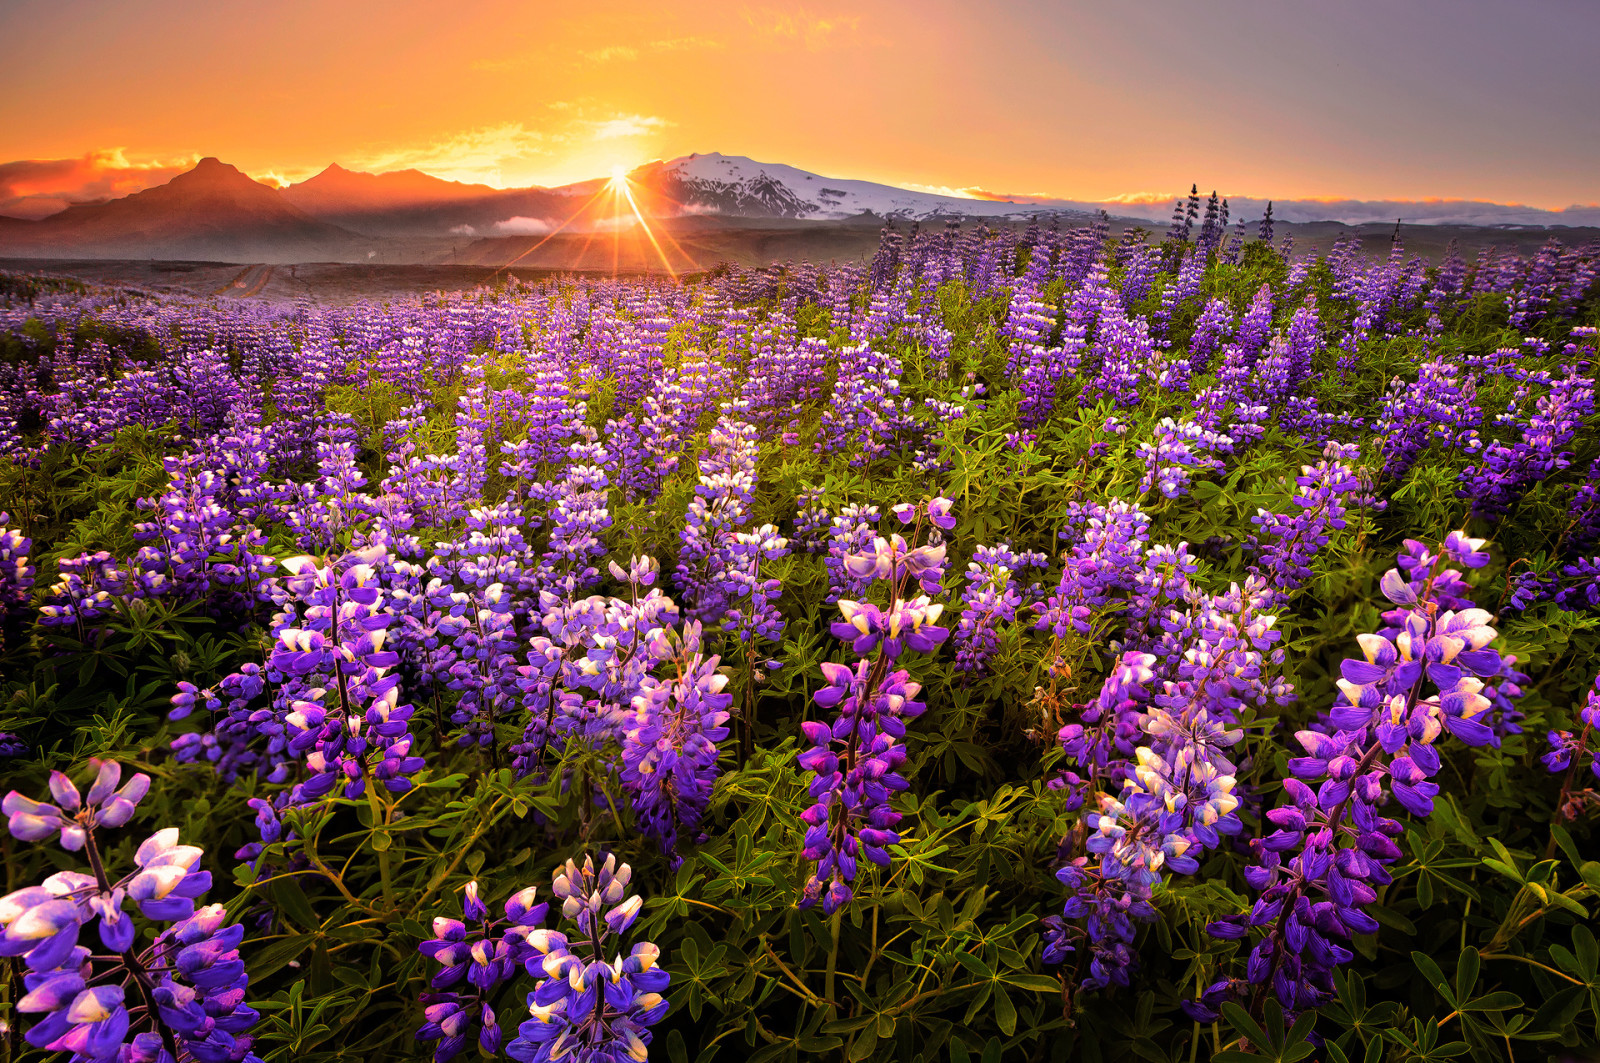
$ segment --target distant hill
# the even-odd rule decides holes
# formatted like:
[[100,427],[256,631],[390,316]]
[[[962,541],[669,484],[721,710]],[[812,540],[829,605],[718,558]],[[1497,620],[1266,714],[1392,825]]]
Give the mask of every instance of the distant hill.
[[0,254],[16,256],[44,255],[52,257],[214,259],[273,262],[355,258],[365,253],[369,241],[348,230],[315,218],[291,204],[276,190],[253,179],[232,166],[210,157],[163,185],[102,203],[77,205],[35,222],[8,219],[0,228]]
[[311,178],[280,190],[286,202],[325,222],[373,236],[443,235],[463,226],[490,225],[508,215],[512,201],[543,190],[534,189],[509,192],[489,186],[448,181],[411,169],[380,174],[351,171],[334,163]]
[[[1141,224],[1161,234],[1172,207],[1161,202],[1095,203],[1022,197],[973,199],[870,182],[836,179],[783,165],[712,153],[649,163],[628,173],[625,185],[601,178],[553,188],[502,189],[441,179],[413,169],[373,175],[331,165],[310,179],[279,190],[211,157],[161,185],[118,199],[73,206],[37,221],[0,217],[0,257],[196,260],[266,264],[323,261],[387,264],[447,262],[499,266],[532,258],[543,268],[659,268],[663,252],[674,269],[705,269],[718,258],[747,263],[788,258],[857,258],[881,225],[956,221],[1019,226],[1034,217],[1073,227],[1108,211],[1116,228]],[[1572,243],[1594,238],[1594,230],[1574,227],[1600,223],[1600,207],[1559,211],[1454,201],[1274,202],[1278,223],[1305,226],[1311,240],[1330,240],[1352,225],[1378,241],[1403,217],[1409,250],[1428,250],[1459,234],[1468,245],[1491,243],[1537,244],[1553,233]],[[650,248],[642,230],[630,238],[635,209],[670,240],[662,253]],[[1230,204],[1232,217],[1253,226],[1266,202],[1241,198]]]

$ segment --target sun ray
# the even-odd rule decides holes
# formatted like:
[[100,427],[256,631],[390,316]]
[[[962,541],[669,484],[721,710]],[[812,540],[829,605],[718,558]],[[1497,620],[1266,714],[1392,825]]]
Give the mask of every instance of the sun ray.
[[679,274],[672,266],[668,258],[639,208],[631,190],[631,186],[625,175],[613,179],[620,189],[646,237],[649,241],[669,274],[676,283]]
[[604,186],[574,211],[567,219],[536,243],[526,249],[506,264],[497,268],[491,276],[491,280],[495,279],[504,271],[513,267],[517,263],[543,246],[577,220],[589,206],[594,204],[610,187]]

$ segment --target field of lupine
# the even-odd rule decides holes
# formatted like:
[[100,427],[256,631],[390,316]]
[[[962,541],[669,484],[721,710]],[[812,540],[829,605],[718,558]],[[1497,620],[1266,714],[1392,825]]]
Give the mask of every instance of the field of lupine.
[[0,275],[0,749],[7,786],[0,1010],[7,1058],[160,1061],[508,1058],[515,1060],[1390,1060],[1585,1058],[1600,1039],[1600,795],[1600,418],[1595,405],[1600,247],[1421,259],[1294,247],[1270,231],[1227,233],[1211,218],[1158,235],[1079,229],[889,231],[870,265],[720,271],[684,282],[569,280],[342,308],[195,301]]

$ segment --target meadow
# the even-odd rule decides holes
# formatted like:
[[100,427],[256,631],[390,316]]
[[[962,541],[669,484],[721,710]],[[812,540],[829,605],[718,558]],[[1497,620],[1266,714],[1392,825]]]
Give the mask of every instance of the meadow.
[[0,273],[0,761],[6,782],[0,1002],[7,1059],[376,1061],[479,1054],[517,1060],[1317,1060],[1574,1059],[1600,1044],[1600,845],[1600,415],[1596,411],[1600,246],[1421,257],[1340,242],[1321,250],[1190,214],[1165,234],[1081,226],[887,228],[870,263],[721,268],[685,279],[558,278],[339,307],[194,298]]

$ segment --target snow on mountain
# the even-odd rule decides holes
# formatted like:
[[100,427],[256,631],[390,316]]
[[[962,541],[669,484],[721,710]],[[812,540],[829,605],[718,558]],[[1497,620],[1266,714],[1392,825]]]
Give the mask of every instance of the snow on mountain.
[[757,162],[748,158],[708,152],[649,164],[630,173],[630,181],[647,185],[688,212],[710,212],[747,217],[773,217],[818,220],[843,220],[868,212],[881,217],[920,220],[949,217],[1023,218],[1040,214],[1085,214],[1087,205],[1055,202],[1045,204],[971,199],[910,190],[872,182],[825,177],[787,165]]
[[[659,213],[704,212],[740,217],[771,217],[837,221],[869,212],[880,217],[919,220],[953,217],[1017,220],[1036,216],[1089,217],[1100,211],[1163,229],[1171,216],[1173,199],[1098,202],[1028,197],[1011,200],[972,199],[911,190],[873,182],[826,177],[791,166],[708,152],[649,164],[630,173],[630,179],[658,193],[666,202],[656,206]],[[1308,199],[1273,201],[1274,217],[1285,222],[1391,223],[1401,217],[1408,224],[1487,226],[1600,226],[1600,206],[1573,206],[1560,211],[1479,201],[1438,199],[1417,201]],[[1230,217],[1252,223],[1261,218],[1267,199],[1239,196],[1230,200]]]

